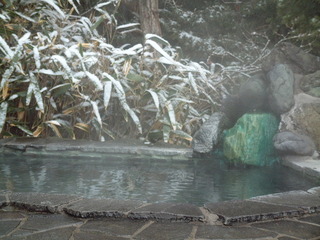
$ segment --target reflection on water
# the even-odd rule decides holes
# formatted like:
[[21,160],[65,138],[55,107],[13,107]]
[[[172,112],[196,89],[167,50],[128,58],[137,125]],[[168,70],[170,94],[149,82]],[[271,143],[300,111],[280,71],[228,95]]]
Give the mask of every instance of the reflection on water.
[[52,158],[40,158],[11,156],[0,158],[0,190],[10,190],[20,192],[42,192],[80,195],[86,197],[140,200],[151,202],[186,202],[201,205],[206,202],[215,202],[228,200],[249,198],[255,196],[285,191],[306,189],[316,186],[318,184],[278,164],[272,167],[256,168],[229,168],[219,159],[208,159],[204,160],[198,159],[184,161],[145,159],[141,159],[106,157],[98,159]]

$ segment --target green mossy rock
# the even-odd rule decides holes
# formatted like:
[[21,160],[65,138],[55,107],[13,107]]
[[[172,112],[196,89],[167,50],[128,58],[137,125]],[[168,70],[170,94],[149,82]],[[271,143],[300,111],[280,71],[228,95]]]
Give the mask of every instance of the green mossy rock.
[[239,119],[234,127],[224,132],[224,136],[223,151],[226,158],[229,162],[236,164],[241,164],[259,166],[267,166],[272,164],[276,159],[274,155],[273,138],[278,131],[279,121],[274,115],[265,113],[258,113],[256,114],[245,114]]

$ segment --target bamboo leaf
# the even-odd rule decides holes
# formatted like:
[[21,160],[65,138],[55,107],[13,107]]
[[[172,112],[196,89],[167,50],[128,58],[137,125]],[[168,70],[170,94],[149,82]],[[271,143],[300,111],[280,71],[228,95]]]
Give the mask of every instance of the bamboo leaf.
[[35,137],[37,137],[43,132],[44,128],[42,124],[37,127],[37,129],[31,134]]
[[8,108],[8,103],[6,102],[2,102],[0,105],[0,133],[1,133],[5,123],[6,119],[7,112]]
[[79,12],[74,2],[72,1],[74,0],[68,0],[68,1],[72,6],[79,15]]
[[4,54],[5,54],[8,59],[12,59],[14,55],[14,53],[4,39],[0,36],[0,48]]
[[14,126],[18,128],[30,136],[33,136],[33,134],[29,129],[24,126],[20,125],[16,125]]
[[49,123],[48,126],[53,130],[57,137],[58,136],[60,138],[62,138],[62,136],[58,128],[55,124],[51,123]]
[[39,69],[40,69],[41,65],[40,58],[40,54],[38,48],[35,46],[33,49],[34,56],[36,68]]
[[65,84],[60,84],[50,89],[49,91],[53,97],[57,97],[62,95],[64,94],[71,88],[71,84],[69,83],[63,83]]
[[14,66],[11,65],[8,69],[7,68],[2,76],[2,79],[0,85],[0,91],[1,91],[11,76],[14,70]]
[[103,90],[103,86],[101,82],[97,76],[87,71],[85,71],[86,74],[89,79],[90,81],[91,79],[91,82],[95,85],[96,89],[100,91],[101,90]]
[[51,58],[53,59],[51,60],[58,61],[66,71],[68,76],[71,77],[72,77],[72,71],[68,64],[67,63],[66,59],[64,57],[57,55],[53,55]]
[[41,112],[44,112],[44,105],[39,86],[38,81],[35,76],[32,72],[29,73],[30,79],[30,83],[28,88],[26,101],[26,105],[29,106],[31,101],[32,93],[34,94],[37,104]]
[[117,30],[129,28],[138,26],[141,24],[137,23],[131,23],[127,24],[124,24],[116,27]]
[[172,128],[174,129],[172,130],[176,130],[177,122],[176,123],[175,112],[173,106],[171,102],[167,102],[166,105],[166,109],[167,107],[168,114]]
[[116,91],[116,94],[120,102],[120,103],[124,109],[130,116],[131,118],[134,122],[138,129],[141,134],[142,132],[142,127],[139,119],[135,113],[129,106],[127,103],[126,99],[125,92],[120,82],[116,80],[110,75],[107,73],[103,73],[103,76],[107,78],[112,82],[114,87]]
[[185,132],[180,130],[176,130],[172,131],[172,134],[175,134],[173,135],[181,139],[184,139],[190,141],[192,141],[193,137],[192,139],[192,136],[191,136]]
[[189,82],[194,91],[195,91],[196,95],[200,95],[199,94],[198,88],[192,73],[190,72],[189,71],[188,76]]
[[64,18],[65,18],[65,14],[63,12],[56,4],[54,0],[39,0],[46,3],[51,6]]
[[153,99],[155,105],[158,110],[160,109],[160,103],[159,98],[157,94],[157,93],[152,90],[151,91],[150,89],[146,91],[149,92],[151,95]]
[[97,103],[94,101],[90,101],[91,104],[93,108],[93,111],[100,126],[102,126],[102,122],[98,107]]
[[145,38],[148,39],[152,40],[160,44],[162,44],[166,46],[168,46],[171,44],[168,41],[159,36],[155,34],[147,34],[146,33]]
[[83,123],[76,123],[74,126],[74,127],[86,132],[89,132],[90,128],[91,127],[87,124]]
[[112,82],[110,81],[106,81],[104,84],[104,106],[106,110],[107,108],[111,97],[112,87]]

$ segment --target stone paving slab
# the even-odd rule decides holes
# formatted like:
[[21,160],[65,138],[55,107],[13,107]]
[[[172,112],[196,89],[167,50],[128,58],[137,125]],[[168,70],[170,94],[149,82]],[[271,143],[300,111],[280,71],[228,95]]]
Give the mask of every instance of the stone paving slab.
[[147,219],[162,220],[179,221],[187,222],[194,221],[203,221],[205,217],[199,207],[189,204],[184,204],[162,203],[157,203],[153,204],[150,204],[136,209],[132,211],[128,214],[128,218],[133,219]]
[[288,220],[281,220],[281,221],[261,223],[258,223],[252,224],[252,226],[259,229],[263,229],[271,231],[276,232],[279,234],[284,234],[293,237],[301,239],[310,239],[318,237],[320,237],[320,226],[316,226],[311,224],[304,223],[296,221]]
[[5,194],[3,193],[2,195],[0,192],[0,208],[6,206],[7,204],[7,199]]
[[293,156],[289,155],[291,156],[284,156],[281,161],[282,165],[292,168],[302,173],[313,177],[320,178],[320,160],[318,159],[314,159],[310,156]]
[[208,239],[212,240],[217,239],[272,239],[276,237],[277,235],[276,233],[264,230],[256,229],[246,226],[234,226],[230,227],[226,226],[210,226],[206,225],[204,226],[199,226],[196,233],[195,238],[198,239]]
[[108,236],[105,234],[101,232],[94,232],[80,231],[75,233],[74,232],[73,239],[76,240],[111,240],[128,240],[128,238],[118,237],[112,236]]
[[168,221],[164,222],[123,219],[113,219],[93,218],[85,219],[72,217],[63,213],[55,214],[45,213],[29,212],[7,207],[0,210],[0,239],[3,240],[15,239],[40,240],[46,239],[51,240],[59,239],[76,240],[122,240],[126,239],[137,240],[194,240],[235,239],[261,239],[287,240],[294,239],[319,239],[320,235],[319,213],[297,218],[267,221],[263,222],[250,224],[244,223],[233,226],[213,225],[201,222],[180,223]]
[[51,194],[35,193],[13,193],[9,195],[10,205],[20,208],[26,209],[30,211],[44,212],[57,213],[62,211],[62,206],[66,204],[70,203],[79,199],[80,198],[75,196],[69,195]]
[[72,216],[84,218],[101,217],[111,217],[116,218],[125,217],[128,212],[137,208],[143,204],[142,202],[136,201],[115,200],[111,199],[82,199],[78,201],[68,205],[64,207],[64,211]]
[[166,240],[170,239],[175,240],[183,240],[188,239],[192,232],[193,228],[193,226],[189,224],[181,223],[169,224],[171,223],[152,223],[150,226],[133,237],[134,240]]
[[307,192],[315,195],[320,197],[320,187],[316,187],[309,189]]
[[314,216],[309,216],[300,218],[300,221],[312,223],[318,224],[320,227],[320,215],[312,215]]
[[2,147],[1,152],[9,152],[9,153],[17,151],[32,155],[35,154],[53,155],[54,156],[59,155],[61,151],[69,152],[69,155],[76,156],[84,156],[88,157],[94,153],[121,154],[142,155],[165,158],[166,159],[170,158],[177,159],[184,159],[192,157],[193,152],[191,148],[181,147],[163,143],[151,144],[147,145],[140,141],[135,139],[116,141],[100,142],[80,140],[63,139],[49,138],[45,139],[41,138],[11,138],[13,139],[0,140],[0,147]]
[[296,207],[304,210],[308,213],[312,213],[318,211],[320,211],[320,197],[314,194],[309,193],[305,191],[289,191],[291,192],[286,192],[282,193],[272,194],[251,198],[248,200],[253,201],[262,202],[272,204],[273,204]]
[[205,204],[205,208],[209,210],[210,212],[218,215],[220,220],[226,225],[230,225],[234,223],[248,222],[263,221],[270,219],[274,219],[286,217],[290,217],[299,216],[300,212],[299,208],[290,206],[282,206],[268,203],[243,200],[245,201],[229,201],[217,203],[211,203]]
[[92,231],[96,232],[100,232],[104,234],[105,236],[114,237],[125,237],[127,238],[135,234],[138,230],[142,228],[146,225],[146,221],[142,221],[120,220],[102,220],[97,219],[89,221],[81,227],[81,231],[88,232]]

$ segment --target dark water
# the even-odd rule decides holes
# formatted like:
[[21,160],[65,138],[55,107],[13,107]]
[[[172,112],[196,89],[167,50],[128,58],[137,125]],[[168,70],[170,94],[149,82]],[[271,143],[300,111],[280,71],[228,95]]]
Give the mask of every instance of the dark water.
[[287,168],[277,165],[261,168],[231,168],[225,165],[222,160],[197,159],[185,161],[177,160],[135,159],[130,158],[122,159],[111,157],[106,157],[98,159],[54,158],[38,158],[22,156],[14,156],[6,157],[0,156],[0,190],[10,190],[20,192],[38,192],[68,194],[73,194],[93,198],[108,198],[138,200],[150,202],[186,202],[198,205],[208,202],[214,202],[237,199],[244,199],[260,195],[293,190],[306,190],[319,184]]

